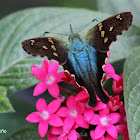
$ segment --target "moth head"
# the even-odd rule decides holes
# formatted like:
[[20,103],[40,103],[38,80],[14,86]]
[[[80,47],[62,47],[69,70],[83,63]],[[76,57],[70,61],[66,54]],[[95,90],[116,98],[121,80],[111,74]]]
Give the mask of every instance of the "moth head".
[[75,33],[74,33],[70,35],[68,39],[71,43],[71,40],[73,43],[74,39],[78,39],[81,40],[81,36],[79,34]]

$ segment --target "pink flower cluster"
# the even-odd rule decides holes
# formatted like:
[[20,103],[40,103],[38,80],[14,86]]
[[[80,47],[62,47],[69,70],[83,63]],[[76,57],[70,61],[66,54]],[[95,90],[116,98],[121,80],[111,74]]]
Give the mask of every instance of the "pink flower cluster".
[[[107,63],[103,70],[108,73],[107,79],[113,78],[113,82],[112,89],[114,92],[114,97],[110,96],[110,100],[109,100],[108,104],[103,104],[97,96],[98,102],[96,107],[91,107],[88,105],[89,95],[84,87],[79,87],[76,82],[74,77],[69,74],[70,73],[64,72],[57,72],[59,67],[58,63],[54,61],[50,64],[48,61],[44,60],[42,68],[36,66],[32,66],[32,70],[31,74],[41,81],[35,88],[33,95],[37,96],[41,94],[48,89],[48,91],[52,97],[56,98],[47,105],[45,99],[41,98],[36,102],[36,107],[37,111],[30,114],[26,117],[26,120],[32,123],[39,123],[38,128],[39,135],[43,138],[47,135],[47,140],[82,140],[86,139],[87,140],[91,138],[93,140],[118,140],[118,134],[125,136],[123,140],[129,140],[128,132],[127,127],[126,117],[124,105],[119,96],[123,94],[123,75],[117,75],[112,65]],[[75,91],[71,92],[68,91],[57,84],[62,81],[71,84],[75,87]],[[59,94],[61,90],[70,96],[67,98]],[[107,92],[104,90],[107,95],[109,96]]]

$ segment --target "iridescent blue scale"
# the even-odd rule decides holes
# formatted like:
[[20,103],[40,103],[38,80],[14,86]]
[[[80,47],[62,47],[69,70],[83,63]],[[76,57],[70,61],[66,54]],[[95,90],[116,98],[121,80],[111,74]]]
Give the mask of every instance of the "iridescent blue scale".
[[96,93],[103,103],[108,103],[109,98],[108,97],[104,92],[102,88],[102,80],[103,74],[104,72],[102,68],[105,63],[105,60],[107,56],[107,52],[109,51],[110,44],[115,41],[116,41],[118,35],[122,34],[122,32],[128,29],[132,22],[132,16],[131,12],[125,12],[113,16],[99,23],[88,31],[86,35],[82,38],[79,34],[75,33],[74,34],[70,25],[70,28],[72,33],[69,37],[69,41],[68,43],[62,40],[57,38],[47,37],[41,37],[29,39],[22,42],[22,46],[25,51],[30,54],[34,56],[40,55],[42,57],[46,56],[49,60],[53,59],[59,62],[60,66],[61,65],[72,74],[74,74],[77,81],[79,85],[84,86],[87,90],[90,96],[89,103],[90,106],[96,106],[97,102],[96,97]]

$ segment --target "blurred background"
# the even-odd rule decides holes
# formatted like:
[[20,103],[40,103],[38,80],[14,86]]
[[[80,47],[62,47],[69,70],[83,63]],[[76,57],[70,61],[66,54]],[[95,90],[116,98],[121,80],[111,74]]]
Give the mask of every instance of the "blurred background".
[[43,6],[45,7],[46,6],[68,7],[73,7],[84,8],[88,9],[95,10],[97,9],[97,5],[96,0],[76,0],[78,1],[72,0],[21,0],[23,1],[17,0],[0,0],[0,18],[4,17],[4,16],[9,14],[10,13],[20,10],[27,8]]

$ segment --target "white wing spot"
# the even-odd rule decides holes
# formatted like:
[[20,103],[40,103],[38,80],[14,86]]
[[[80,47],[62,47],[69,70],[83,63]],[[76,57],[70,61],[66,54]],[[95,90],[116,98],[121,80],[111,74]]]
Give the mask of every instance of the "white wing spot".
[[29,40],[31,41],[31,45],[34,45],[35,41],[36,40]]
[[54,45],[51,45],[51,47],[55,52],[56,50],[56,49]]
[[108,39],[106,36],[104,39],[104,43],[105,43],[109,40]]
[[110,27],[109,31],[112,31],[113,29],[113,27]]
[[58,57],[58,54],[55,52],[52,54],[57,57]]
[[47,50],[48,48],[46,46],[42,46],[42,48]]
[[101,37],[103,37],[104,39],[105,31],[101,31]]

